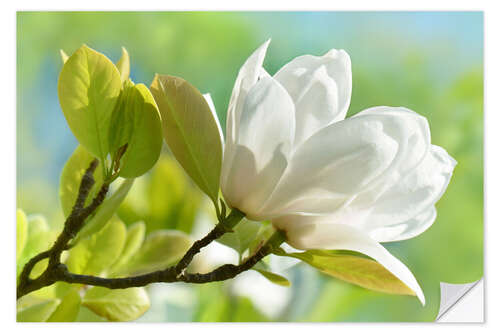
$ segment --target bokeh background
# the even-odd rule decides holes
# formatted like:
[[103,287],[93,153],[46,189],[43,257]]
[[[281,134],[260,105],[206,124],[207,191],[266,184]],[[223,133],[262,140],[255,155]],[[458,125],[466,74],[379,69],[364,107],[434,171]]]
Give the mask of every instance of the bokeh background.
[[[380,105],[405,106],[425,115],[429,120],[433,143],[443,147],[459,162],[448,189],[437,205],[438,217],[433,226],[423,234],[411,240],[384,245],[414,272],[426,295],[427,305],[423,308],[415,297],[384,295],[347,284],[320,274],[303,263],[287,268],[287,264],[274,257],[273,262],[292,283],[290,288],[273,285],[256,273],[248,272],[232,281],[198,286],[175,284],[150,286],[152,307],[139,321],[433,321],[439,309],[439,282],[460,283],[475,281],[483,275],[483,13],[477,12],[130,12],[19,12],[17,18],[17,205],[29,214],[44,214],[53,228],[59,228],[63,221],[58,195],[59,173],[77,143],[66,123],[58,102],[57,81],[62,64],[59,55],[59,48],[70,54],[84,43],[116,60],[120,57],[120,46],[126,46],[131,58],[131,79],[149,85],[155,73],[182,76],[204,92],[211,92],[221,124],[225,123],[227,106],[237,72],[250,53],[268,38],[272,39],[264,65],[271,74],[295,57],[304,54],[322,55],[331,48],[344,49],[351,55],[353,75],[353,93],[348,117],[368,107]],[[210,212],[203,196],[186,177],[175,161],[165,152],[159,164],[137,182],[118,213],[127,224],[145,219],[149,231],[165,228],[178,228],[197,236],[209,228]],[[231,259],[232,251],[219,244],[207,257],[208,264]],[[81,320],[92,318],[87,314],[81,314]]]

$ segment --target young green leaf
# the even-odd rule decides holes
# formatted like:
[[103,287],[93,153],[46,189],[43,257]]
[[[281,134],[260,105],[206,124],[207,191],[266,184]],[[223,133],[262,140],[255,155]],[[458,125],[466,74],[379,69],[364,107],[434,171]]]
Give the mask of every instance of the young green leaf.
[[165,75],[156,75],[151,85],[151,91],[155,99],[161,114],[164,136],[166,141],[176,158],[188,174],[195,182],[213,201],[217,203],[222,157],[222,142],[221,133],[215,113],[211,110],[206,100],[196,88],[182,78]]
[[265,270],[259,269],[253,269],[258,272],[267,279],[271,282],[281,286],[289,287],[291,284],[289,280],[282,276]]
[[110,270],[112,273],[116,271],[122,266],[127,263],[130,258],[139,250],[144,240],[145,236],[146,227],[144,222],[140,221],[135,223],[128,227],[126,240],[124,248],[117,262],[112,266],[114,267]]
[[162,145],[162,135],[160,115],[153,97],[147,87],[142,84],[135,85],[129,80],[124,83],[124,87],[117,104],[113,112],[109,136],[110,150],[113,157],[126,144],[126,150],[124,154],[117,162],[120,166],[120,177],[131,178],[137,177],[143,174],[147,171],[155,164],[159,157]]
[[188,235],[182,232],[173,230],[160,230],[150,234],[146,239],[143,245],[139,250],[120,271],[121,274],[127,273],[132,274],[141,274],[165,268],[174,264],[179,261],[191,245],[191,241]]
[[111,115],[119,95],[121,87],[120,73],[114,64],[105,56],[84,45],[71,55],[65,63],[60,74],[58,84],[58,94],[61,107],[70,128],[77,139],[89,152],[98,157],[101,161],[105,160],[109,150],[107,139],[109,130]]
[[126,226],[117,218],[112,218],[104,228],[87,239],[83,240],[76,245],[69,251],[69,255],[66,264],[68,268],[72,273],[94,275],[99,275],[106,271],[118,258],[122,251],[125,243],[126,233]]
[[150,199],[147,202],[149,215],[146,220],[148,231],[163,229],[173,229],[190,233],[194,224],[196,216],[203,201],[203,195],[199,189],[193,183],[185,173],[177,161],[170,155],[164,154],[159,160],[152,171],[147,186],[145,195]]
[[52,299],[50,300],[44,300],[38,303],[28,307],[26,307],[17,312],[17,322],[45,322],[59,305],[61,301],[58,299]]
[[111,196],[104,201],[99,208],[96,213],[86,224],[78,234],[74,241],[75,244],[81,240],[82,240],[97,232],[103,228],[113,216],[125,198],[134,183],[134,179],[126,179]]
[[311,250],[299,253],[286,253],[281,249],[274,254],[297,258],[307,263],[313,267],[326,274],[353,284],[372,290],[391,294],[410,295],[415,296],[414,292],[390,272],[377,262],[373,260],[357,256],[341,254],[335,254],[319,250]]
[[27,218],[24,212],[20,209],[18,209],[16,213],[16,261],[20,257],[24,249],[26,242],[28,234],[28,231]]
[[106,318],[111,321],[129,321],[137,319],[145,313],[150,308],[150,300],[144,288],[139,288],[117,289],[113,290],[101,287],[93,287],[83,296],[82,304],[97,314]]
[[245,219],[241,222],[234,228],[232,233],[227,233],[221,237],[217,241],[220,243],[230,247],[237,251],[240,255],[248,249],[250,245],[257,235],[262,226],[262,223],[249,220]]
[[122,47],[122,53],[121,57],[116,64],[116,66],[118,69],[120,73],[121,81],[124,82],[129,78],[130,72],[130,62],[129,55],[125,47]]
[[80,309],[81,300],[80,296],[78,292],[75,288],[70,288],[66,294],[61,300],[61,302],[55,310],[47,320],[49,322],[71,322],[75,321]]
[[[64,166],[61,174],[59,188],[59,195],[62,208],[65,217],[69,216],[77,198],[80,184],[83,176],[92,161],[95,157],[91,154],[80,144],[74,151]],[[100,162],[93,175],[94,177],[95,183],[87,197],[86,204],[89,204],[93,199],[99,190],[103,182],[103,175],[101,163]]]
[[[17,261],[16,266],[17,270],[17,274],[19,274],[25,264],[34,256],[43,251],[47,250],[54,241],[57,235],[55,231],[49,229],[49,227],[44,217],[40,215],[33,215],[28,217],[27,225],[28,233],[24,249]],[[42,268],[43,262],[36,266],[35,272]]]

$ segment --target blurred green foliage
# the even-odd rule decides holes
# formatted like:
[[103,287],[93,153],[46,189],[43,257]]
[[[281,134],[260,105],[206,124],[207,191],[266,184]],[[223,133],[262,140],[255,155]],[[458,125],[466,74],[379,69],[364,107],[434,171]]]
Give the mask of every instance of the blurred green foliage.
[[[151,308],[140,321],[433,321],[439,309],[439,282],[464,283],[479,279],[483,274],[483,67],[482,30],[483,18],[481,13],[383,13],[279,13],[184,12],[172,13],[128,13],[18,12],[17,75],[17,204],[28,214],[28,224],[32,223],[31,214],[42,213],[52,228],[60,227],[64,217],[57,196],[59,173],[77,144],[65,122],[57,100],[57,79],[61,66],[58,50],[63,48],[69,55],[84,43],[118,60],[122,45],[129,51],[132,65],[130,77],[136,82],[150,83],[155,73],[180,76],[192,83],[203,93],[211,93],[220,121],[224,125],[227,106],[238,69],[250,53],[269,37],[273,38],[264,66],[272,74],[295,56],[308,53],[319,55],[332,48],[344,48],[351,55],[353,74],[353,93],[348,116],[375,105],[405,106],[427,117],[431,126],[432,142],[445,148],[458,162],[448,190],[437,205],[438,217],[433,226],[421,235],[408,241],[386,244],[389,250],[409,266],[426,294],[427,305],[423,308],[415,297],[387,295],[363,289],[328,277],[303,264],[287,269],[284,274],[292,283],[282,309],[271,316],[254,299],[235,293],[232,282],[193,286],[175,284],[150,286]],[[177,229],[196,236],[200,218],[214,213],[207,208],[207,199],[186,176],[169,152],[164,151],[158,163],[149,173],[137,179],[117,214],[128,226],[141,220],[146,223],[146,235],[161,229]],[[76,320],[101,320],[84,307]]]

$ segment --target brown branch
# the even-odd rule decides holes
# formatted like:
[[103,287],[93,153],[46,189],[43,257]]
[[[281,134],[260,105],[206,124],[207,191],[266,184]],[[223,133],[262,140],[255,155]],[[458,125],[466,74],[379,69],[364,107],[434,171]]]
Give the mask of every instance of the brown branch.
[[[58,266],[54,277],[59,281],[105,287],[111,289],[121,289],[145,286],[152,283],[165,282],[182,282],[199,284],[225,280],[230,279],[245,271],[250,269],[258,262],[270,253],[284,241],[284,234],[278,230],[261,248],[239,265],[228,264],[221,266],[213,271],[205,274],[193,273],[187,273],[184,271],[180,274],[177,273],[180,267],[185,266],[180,262],[175,266],[161,270],[136,276],[120,278],[103,278],[94,276],[75,274],[68,271],[66,265],[62,264]],[[210,236],[209,233],[204,239]]]
[[[60,256],[62,252],[68,248],[68,243],[79,231],[82,227],[85,221],[99,206],[105,198],[109,187],[108,183],[104,183],[96,196],[88,206],[84,207],[85,202],[95,182],[93,174],[98,165],[98,160],[94,159],[90,164],[83,176],[79,188],[77,198],[70,214],[66,220],[62,231],[50,249],[41,253],[30,259],[23,269],[19,277],[19,282],[17,288],[17,299],[28,293],[54,283],[55,281],[54,273],[60,262]],[[49,258],[49,264],[45,271],[36,279],[31,279],[29,276],[36,263],[46,258]]]
[[201,249],[228,232],[232,232],[233,227],[239,222],[241,221],[245,214],[234,208],[229,215],[224,218],[222,216],[220,222],[203,238],[193,243],[191,247],[182,258],[175,267],[176,276],[177,275],[181,274],[187,267],[192,260],[195,255],[200,252]]
[[[17,293],[18,298],[59,281],[104,287],[112,289],[120,289],[143,286],[158,282],[173,282],[180,281],[190,283],[205,283],[230,279],[244,271],[251,269],[257,262],[272,252],[274,248],[280,245],[285,239],[282,232],[278,231],[261,247],[251,256],[239,265],[228,264],[221,266],[213,271],[205,274],[193,273],[187,273],[186,269],[192,261],[194,257],[201,249],[228,232],[232,232],[233,227],[244,218],[244,214],[237,209],[233,209],[229,215],[225,217],[225,207],[218,213],[219,223],[203,238],[193,243],[181,260],[174,266],[153,272],[136,276],[119,278],[104,278],[95,276],[75,274],[68,271],[67,266],[60,262],[61,253],[69,248],[68,242],[74,238],[83,226],[85,221],[99,206],[105,198],[108,190],[108,183],[104,183],[96,196],[88,206],[84,207],[85,202],[95,181],[92,175],[96,168],[98,162],[94,159],[82,178],[77,199],[73,208],[64,225],[63,230],[51,248],[33,257],[25,266],[20,276]],[[49,264],[45,271],[36,279],[30,279],[29,275],[36,263],[49,257]]]

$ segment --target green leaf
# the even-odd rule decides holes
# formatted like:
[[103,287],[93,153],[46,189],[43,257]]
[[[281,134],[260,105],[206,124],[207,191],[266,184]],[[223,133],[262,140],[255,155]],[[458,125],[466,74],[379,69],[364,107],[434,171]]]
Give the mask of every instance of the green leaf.
[[135,85],[129,80],[124,83],[124,87],[116,107],[113,112],[109,136],[110,150],[113,157],[120,151],[121,147],[127,144],[127,148],[123,157],[119,160],[120,166],[120,176],[127,178],[137,177],[143,174],[147,171],[155,164],[159,157],[162,146],[162,133],[160,115],[153,97],[147,87],[142,84]]
[[68,56],[64,51],[65,50],[60,49],[60,53],[61,59],[63,63],[64,64],[65,64],[69,57]]
[[106,318],[103,317],[96,314],[85,306],[80,306],[79,312],[77,317],[75,321],[80,322],[107,322]]
[[97,314],[106,318],[111,321],[129,321],[137,319],[145,313],[150,308],[150,300],[144,288],[113,289],[113,290],[101,287],[93,287],[83,296],[82,304]]
[[47,322],[72,322],[76,319],[80,309],[81,300],[80,296],[78,292],[75,288],[70,288],[66,295],[61,299],[61,303],[59,305],[48,319]]
[[145,236],[146,227],[144,222],[140,221],[128,227],[127,236],[124,248],[117,262],[113,266],[111,270],[113,272],[117,271],[120,267],[127,263],[132,256],[139,250],[144,240]]
[[71,55],[65,63],[60,74],[58,84],[58,92],[60,104],[69,126],[78,141],[91,153],[104,161],[109,151],[107,142],[111,116],[120,92],[121,86],[120,73],[114,64],[105,56],[84,45]]
[[250,245],[258,234],[262,226],[262,222],[257,222],[244,219],[235,227],[231,233],[227,233],[221,237],[217,241],[220,243],[230,247],[237,251],[240,255],[248,249]]
[[[62,208],[65,217],[69,216],[77,198],[80,185],[83,176],[91,163],[96,158],[91,154],[80,144],[74,151],[64,166],[61,175],[59,187],[59,195]],[[103,175],[101,163],[100,162],[93,175],[94,177],[95,183],[91,190],[85,204],[89,204],[98,192],[103,182]]]
[[31,279],[35,279],[41,275],[44,272],[48,265],[48,259],[43,259],[35,264],[29,276]]
[[[24,249],[17,261],[17,275],[19,274],[26,263],[33,257],[39,253],[48,249],[54,242],[57,236],[57,232],[50,230],[48,225],[44,217],[40,215],[32,215],[28,217],[27,226],[28,234]],[[42,262],[35,265],[33,274],[41,272],[39,270],[43,268],[44,263]]]
[[117,218],[113,218],[105,227],[98,232],[87,239],[83,240],[70,250],[66,264],[70,272],[78,274],[99,275],[103,273],[117,260],[123,249],[125,243],[126,233],[126,226]]
[[133,132],[135,112],[134,108],[135,106],[135,94],[134,83],[129,79],[123,83],[123,86],[116,104],[111,116],[111,124],[108,136],[109,147],[112,157],[115,158],[116,152],[129,142]]
[[134,179],[126,179],[110,197],[104,200],[93,217],[89,220],[78,234],[74,241],[75,244],[81,240],[82,240],[97,232],[103,228],[113,216],[125,198],[134,183]]
[[27,218],[25,214],[21,209],[17,209],[16,216],[16,261],[20,257],[23,251],[26,244],[28,233],[28,229]]
[[129,261],[126,265],[120,272],[121,273],[141,274],[165,268],[178,262],[189,248],[191,245],[191,241],[188,235],[182,232],[174,230],[160,230],[152,233],[147,237],[143,245],[139,250]]
[[166,141],[176,158],[188,174],[203,191],[216,203],[218,197],[220,174],[222,159],[222,136],[216,115],[210,108],[202,94],[193,86],[182,78],[164,75],[156,75],[151,85],[151,91],[155,99],[161,114],[164,136]]
[[163,229],[174,229],[190,233],[200,206],[204,198],[202,192],[193,183],[185,173],[177,161],[170,155],[163,154],[152,171],[150,179],[146,191],[145,196],[149,198],[148,203],[148,209],[149,215],[146,220],[148,231]]
[[17,322],[42,322],[46,321],[58,306],[62,302],[58,299],[52,299],[50,300],[44,300],[38,303],[28,307],[26,307],[17,312]]
[[415,293],[389,271],[376,261],[362,257],[342,254],[334,254],[320,250],[311,250],[299,253],[286,253],[282,250],[278,250],[275,254],[297,258],[307,263],[313,267],[326,274],[344,281],[372,290],[391,294],[410,295],[415,296]]
[[269,280],[269,281],[281,286],[289,287],[291,284],[289,280],[282,276],[265,270],[259,269],[253,269],[256,271]]
[[129,78],[130,72],[130,62],[129,55],[125,47],[122,47],[122,55],[121,57],[116,64],[116,66],[120,73],[121,81],[124,82]]

